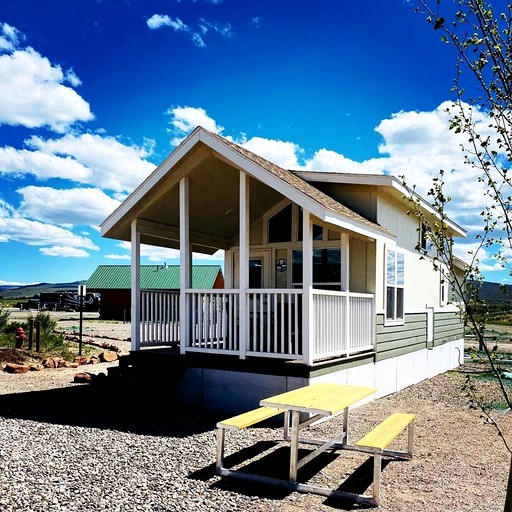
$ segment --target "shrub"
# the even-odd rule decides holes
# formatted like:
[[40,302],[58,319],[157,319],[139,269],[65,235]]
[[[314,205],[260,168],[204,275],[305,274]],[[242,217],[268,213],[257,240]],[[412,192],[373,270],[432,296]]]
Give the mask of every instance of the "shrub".
[[2,305],[0,303],[0,332],[4,331],[8,323],[8,321],[10,314],[9,310]]

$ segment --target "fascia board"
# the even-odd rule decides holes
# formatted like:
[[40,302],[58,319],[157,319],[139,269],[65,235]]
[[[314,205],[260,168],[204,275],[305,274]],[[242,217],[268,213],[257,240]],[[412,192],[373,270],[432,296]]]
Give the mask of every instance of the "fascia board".
[[388,235],[377,230],[373,230],[348,221],[344,218],[332,215],[327,215],[320,219],[326,222],[337,226],[346,229],[373,239],[379,241],[386,243],[392,243],[396,241],[396,235]]
[[[380,186],[387,186],[391,187],[405,197],[412,196],[413,199],[419,200],[421,208],[426,212],[440,219],[439,213],[424,199],[418,194],[409,188],[403,185],[395,176],[389,175],[381,175],[373,174],[369,175],[350,173],[342,173],[303,171],[293,171],[297,176],[309,181],[314,181],[326,183],[333,183],[354,184]],[[457,235],[463,237],[467,237],[467,232],[460,226],[452,220],[447,217],[446,222],[447,226]]]

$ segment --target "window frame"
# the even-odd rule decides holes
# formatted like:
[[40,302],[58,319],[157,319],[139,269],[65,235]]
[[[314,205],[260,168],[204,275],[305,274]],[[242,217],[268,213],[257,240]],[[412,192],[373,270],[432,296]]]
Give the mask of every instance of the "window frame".
[[[405,252],[397,247],[391,247],[387,246],[384,252],[384,325],[405,325]],[[393,269],[393,275],[392,282],[389,281],[389,273],[388,256],[391,252],[394,256]],[[393,310],[392,314],[388,315],[389,298],[388,290],[392,292],[393,302],[392,306]],[[399,268],[399,260],[402,260],[402,269]],[[399,316],[400,302],[401,298],[401,316]]]

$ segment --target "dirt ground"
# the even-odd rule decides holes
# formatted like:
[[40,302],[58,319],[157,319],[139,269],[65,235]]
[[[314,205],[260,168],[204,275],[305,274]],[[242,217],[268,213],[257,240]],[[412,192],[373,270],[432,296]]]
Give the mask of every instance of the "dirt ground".
[[[510,460],[504,441],[512,442],[512,415],[503,403],[503,395],[497,384],[486,377],[483,363],[467,362],[457,369],[357,408],[351,414],[352,435],[355,440],[394,411],[416,413],[414,458],[407,462],[392,461],[384,464],[382,480],[382,505],[378,510],[426,512],[452,511],[482,512],[503,510],[503,506]],[[361,454],[350,452],[336,459],[310,481],[336,487],[347,478],[352,489],[366,486],[371,472],[371,460]],[[0,394],[73,385],[70,370],[56,369],[20,375],[0,375]],[[338,510],[356,510],[358,505],[345,506],[314,496],[293,494],[293,498],[282,501],[273,501],[273,510],[282,510],[286,512]],[[100,322],[95,318],[90,318],[85,322],[91,338],[100,334],[128,347],[129,324]],[[58,328],[72,333],[78,324],[74,314],[64,314],[59,321]],[[331,422],[318,427],[328,434]],[[396,449],[404,448],[404,438],[396,443]],[[265,490],[261,490],[261,497],[268,496]],[[488,414],[482,412],[481,405],[488,410]],[[507,390],[512,386],[506,381]]]

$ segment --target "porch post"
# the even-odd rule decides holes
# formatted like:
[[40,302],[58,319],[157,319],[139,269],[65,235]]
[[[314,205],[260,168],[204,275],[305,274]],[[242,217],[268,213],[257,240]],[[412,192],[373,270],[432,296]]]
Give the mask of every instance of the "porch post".
[[140,282],[140,234],[137,229],[137,221],[135,218],[131,223],[131,350],[136,351],[140,350],[140,307],[141,303]]
[[312,365],[315,340],[313,324],[314,322],[313,295],[312,291],[313,287],[313,241],[312,224],[309,211],[303,209],[303,306],[302,308],[303,324],[302,347],[304,364]]
[[239,330],[239,344],[240,358],[245,360],[249,332],[247,291],[249,287],[249,277],[248,273],[249,269],[249,181],[247,175],[242,171],[240,171],[239,214],[239,239],[240,243],[239,260]]
[[349,294],[350,286],[350,258],[349,233],[341,233],[341,245],[340,249],[341,257],[341,291],[347,292],[344,298],[345,303],[343,323],[343,332],[344,348],[348,354],[351,345],[350,340],[351,327],[350,324],[350,298]]
[[189,340],[190,332],[186,290],[191,287],[191,250],[189,236],[189,181],[187,176],[180,180],[179,189],[180,198],[179,202],[180,214],[180,313],[179,317],[180,327],[180,353],[185,355]]

